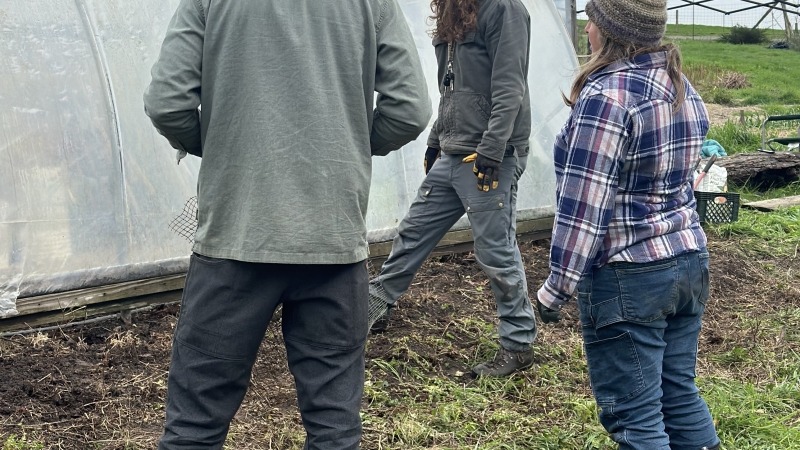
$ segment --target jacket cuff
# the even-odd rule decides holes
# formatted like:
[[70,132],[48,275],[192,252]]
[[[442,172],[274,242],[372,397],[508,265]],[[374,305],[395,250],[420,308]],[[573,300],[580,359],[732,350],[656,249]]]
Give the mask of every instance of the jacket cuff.
[[549,308],[556,310],[560,310],[569,300],[571,296],[566,296],[552,288],[546,280],[545,282],[538,291],[537,294],[538,301]]
[[500,143],[488,142],[484,140],[478,146],[476,150],[480,155],[498,162],[502,162],[504,158],[506,148],[505,143]]
[[189,135],[185,138],[173,135],[168,135],[159,130],[158,130],[168,141],[171,146],[178,151],[182,151],[195,156],[202,157],[202,147],[199,142],[199,139],[194,139],[194,136]]

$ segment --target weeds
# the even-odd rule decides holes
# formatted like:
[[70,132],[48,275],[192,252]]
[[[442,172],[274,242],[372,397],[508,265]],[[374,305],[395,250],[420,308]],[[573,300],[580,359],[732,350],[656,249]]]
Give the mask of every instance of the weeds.
[[765,30],[756,28],[752,28],[740,26],[733,26],[729,31],[729,32],[720,36],[719,41],[732,44],[759,44],[767,42],[768,38]]
[[740,89],[751,86],[751,83],[748,81],[746,76],[740,73],[730,71],[718,76],[716,86],[720,88],[729,89]]
[[[725,238],[739,237],[740,246],[763,252],[772,252],[772,254],[796,258],[798,246],[800,246],[800,207],[793,207],[767,213],[743,208],[739,210],[739,221],[711,227],[706,231]],[[747,192],[742,194],[745,198],[749,196]]]
[[40,443],[36,442],[32,442],[28,440],[24,433],[20,436],[15,435],[17,434],[13,434],[8,437],[3,444],[2,450],[40,450],[44,449],[44,445]]
[[800,52],[800,34],[795,33],[795,34],[787,39],[787,43],[790,49],[794,50],[795,51]]
[[707,399],[713,406],[721,440],[725,443],[725,447],[731,449],[796,449],[800,440],[800,412],[800,404],[797,397],[797,380],[760,387],[748,382],[739,382],[728,379],[715,378],[710,380],[703,380],[701,387]]
[[[714,125],[710,128],[707,137],[718,141],[725,149],[727,154],[731,155],[742,152],[750,152],[755,151],[761,147],[761,125],[768,116],[779,115],[800,114],[800,106],[784,106],[770,105],[759,109],[746,112],[741,110],[739,118],[734,120],[729,120],[722,124]],[[782,121],[778,122],[770,122],[766,130],[767,138],[774,137],[794,135],[798,133],[798,121]]]
[[713,139],[720,143],[728,155],[732,155],[741,152],[753,151],[757,149],[761,146],[761,140],[760,133],[747,126],[743,126],[729,121],[724,124],[711,127],[707,135],[707,139]]

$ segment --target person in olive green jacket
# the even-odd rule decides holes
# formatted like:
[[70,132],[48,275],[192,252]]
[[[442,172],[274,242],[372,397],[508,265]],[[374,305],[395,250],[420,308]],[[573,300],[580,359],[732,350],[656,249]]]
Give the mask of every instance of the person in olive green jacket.
[[432,109],[418,54],[407,23],[396,0],[337,0],[245,1],[181,0],[169,27],[144,97],[145,110],[156,128],[178,151],[202,157],[198,182],[198,228],[174,337],[168,384],[165,429],[158,449],[222,449],[230,423],[244,397],[259,346],[276,307],[282,303],[282,326],[289,367],[296,383],[298,403],[306,434],[306,449],[357,449],[361,438],[360,408],[364,381],[364,350],[367,334],[368,282],[365,216],[371,177],[371,157],[394,151],[417,137],[429,123]]

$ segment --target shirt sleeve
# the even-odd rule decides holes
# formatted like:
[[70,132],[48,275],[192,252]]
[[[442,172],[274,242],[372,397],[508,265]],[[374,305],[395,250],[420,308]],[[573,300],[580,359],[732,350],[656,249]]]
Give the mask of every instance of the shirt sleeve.
[[556,211],[550,251],[550,274],[538,293],[539,301],[548,307],[559,308],[571,298],[581,277],[591,269],[596,260],[612,216],[620,177],[630,140],[631,121],[629,112],[616,102],[602,95],[594,95],[579,100],[573,110],[570,129],[565,130],[564,139],[556,144],[554,158],[556,162],[557,182]]
[[165,136],[173,147],[197,156],[202,156],[200,117],[199,113],[201,70],[204,29],[204,18],[199,0],[181,0],[168,28],[158,58],[151,71],[152,79],[144,94],[144,102],[145,112],[150,118],[159,133]]
[[382,16],[377,29],[378,47],[375,89],[377,96],[371,133],[371,149],[373,155],[384,155],[399,148],[418,137],[428,124],[432,114],[430,98],[416,47],[407,22],[396,0],[388,0],[384,3]]
[[491,88],[491,111],[487,128],[478,147],[477,152],[493,160],[502,161],[507,142],[511,135],[515,121],[525,97],[527,72],[529,63],[530,19],[527,11],[520,1],[498,3],[497,12],[486,12],[495,18],[488,23],[485,35],[486,46],[492,63]]
[[427,147],[440,148],[440,143],[437,125],[438,125],[438,119],[436,119],[433,124],[428,136],[427,143]]

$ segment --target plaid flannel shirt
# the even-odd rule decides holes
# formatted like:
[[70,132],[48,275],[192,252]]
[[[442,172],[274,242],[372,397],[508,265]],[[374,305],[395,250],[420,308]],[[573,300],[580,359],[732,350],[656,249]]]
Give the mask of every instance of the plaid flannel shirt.
[[616,62],[592,75],[583,88],[567,122],[555,140],[554,153],[557,184],[555,217],[550,255],[550,274],[538,293],[539,301],[550,308],[559,308],[572,297],[581,278],[593,269],[613,261],[651,262],[706,247],[706,238],[696,213],[692,185],[693,168],[699,156],[708,128],[707,114],[703,101],[687,80],[685,101],[680,109],[674,111],[675,90],[666,70],[666,52],[655,52]]

